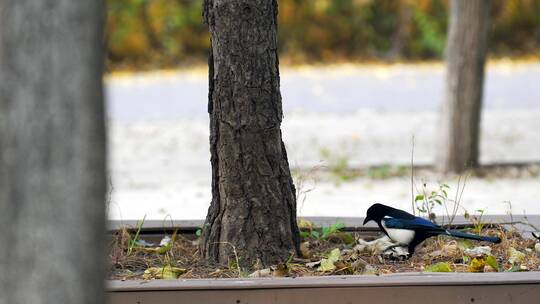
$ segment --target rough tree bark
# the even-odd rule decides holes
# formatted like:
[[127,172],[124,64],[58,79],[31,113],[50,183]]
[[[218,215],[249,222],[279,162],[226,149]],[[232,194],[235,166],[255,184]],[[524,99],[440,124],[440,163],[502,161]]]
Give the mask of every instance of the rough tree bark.
[[442,107],[441,124],[439,136],[440,141],[436,163],[441,171],[448,172],[461,172],[470,167],[478,166],[479,142],[479,135],[486,51],[489,22],[490,0],[451,0],[450,23],[446,51],[446,79],[445,100]]
[[226,263],[232,255],[233,245],[239,255],[241,266],[251,266],[257,262],[268,265],[283,261],[298,250],[299,236],[296,220],[296,197],[280,128],[282,117],[277,48],[277,2],[265,0],[206,0],[204,6],[204,17],[211,33],[211,50],[209,60],[209,90],[210,136],[212,175],[212,200],[205,223],[200,253],[209,260]]
[[102,1],[44,0],[5,0],[0,2],[0,232],[0,303],[104,303],[105,252],[104,248],[105,218],[105,136],[102,89],[102,24],[104,13]]

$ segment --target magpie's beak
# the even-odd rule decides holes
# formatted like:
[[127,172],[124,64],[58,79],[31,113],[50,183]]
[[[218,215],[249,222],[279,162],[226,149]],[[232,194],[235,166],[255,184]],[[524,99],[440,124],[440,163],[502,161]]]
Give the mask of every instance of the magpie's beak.
[[372,218],[366,217],[363,223],[363,225],[364,225],[373,219],[370,219]]

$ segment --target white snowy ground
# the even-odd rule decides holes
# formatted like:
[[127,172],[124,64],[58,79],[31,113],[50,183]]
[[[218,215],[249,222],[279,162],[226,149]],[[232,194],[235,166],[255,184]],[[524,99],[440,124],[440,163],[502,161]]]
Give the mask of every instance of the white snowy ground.
[[[208,139],[208,121],[204,115],[195,115],[191,118],[141,119],[110,119],[109,130],[110,168],[113,188],[109,211],[109,219],[140,219],[145,215],[150,219],[162,219],[169,215],[174,219],[204,219],[211,198],[210,189],[210,171]],[[346,157],[353,167],[377,164],[387,164],[407,165],[410,161],[411,137],[415,135],[415,164],[430,164],[437,148],[436,139],[436,111],[431,108],[427,111],[389,112],[378,109],[362,109],[357,111],[334,113],[329,111],[309,112],[290,110],[286,112],[283,124],[283,134],[292,167],[310,168],[325,163],[320,151],[327,149],[331,157]],[[400,208],[410,209],[410,177],[373,180],[362,178],[336,184],[335,180],[318,181],[303,204],[299,203],[299,216],[364,216],[366,208],[375,202],[388,203]],[[482,163],[540,161],[540,106],[514,109],[510,107],[497,107],[485,110],[482,125],[481,159]],[[512,203],[513,212],[520,215],[525,209],[528,214],[540,214],[540,178],[469,179],[463,195],[462,203],[468,210],[483,209],[492,214],[505,214],[508,210],[508,200]],[[202,74],[193,81],[200,84],[207,80]],[[448,180],[449,185],[455,187],[456,180]],[[109,86],[114,85],[114,79],[109,81]],[[438,180],[427,180],[435,184]],[[286,80],[286,72],[281,75]],[[132,86],[139,87],[135,81]]]

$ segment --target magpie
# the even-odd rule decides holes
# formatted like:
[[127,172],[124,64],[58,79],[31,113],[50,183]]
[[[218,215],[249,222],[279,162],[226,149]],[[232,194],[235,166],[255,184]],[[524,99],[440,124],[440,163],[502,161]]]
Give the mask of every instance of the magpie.
[[482,241],[486,241],[494,243],[500,243],[501,239],[498,237],[492,237],[476,235],[453,230],[448,230],[441,227],[426,219],[412,215],[404,211],[387,206],[382,204],[376,203],[367,210],[367,214],[363,224],[373,221],[377,223],[380,229],[393,241],[402,246],[408,247],[409,257],[414,253],[415,247],[429,237],[440,235],[447,235],[467,239]]

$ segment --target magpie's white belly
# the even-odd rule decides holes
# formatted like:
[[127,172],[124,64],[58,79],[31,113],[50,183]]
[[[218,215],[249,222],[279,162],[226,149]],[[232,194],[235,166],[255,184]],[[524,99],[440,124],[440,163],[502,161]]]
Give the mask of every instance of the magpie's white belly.
[[401,244],[405,244],[407,245],[413,240],[415,233],[413,230],[403,229],[387,228],[383,221],[381,224],[385,229],[388,235],[393,241]]

